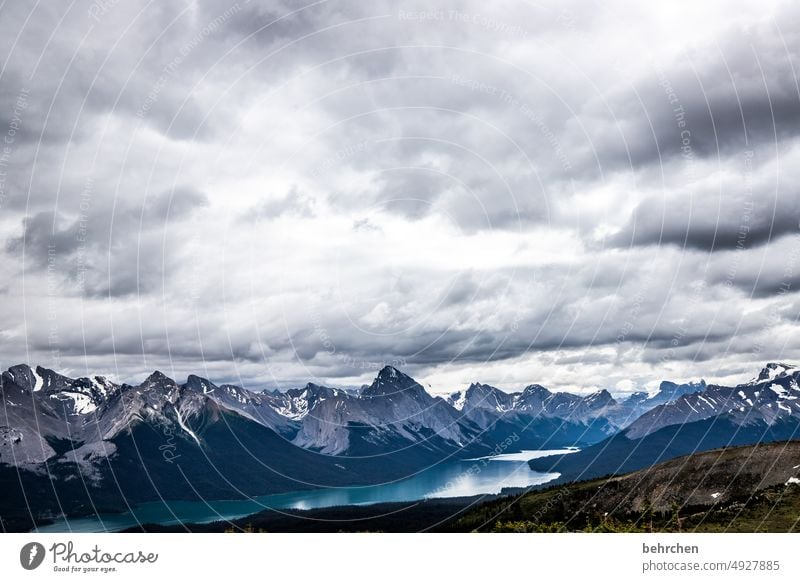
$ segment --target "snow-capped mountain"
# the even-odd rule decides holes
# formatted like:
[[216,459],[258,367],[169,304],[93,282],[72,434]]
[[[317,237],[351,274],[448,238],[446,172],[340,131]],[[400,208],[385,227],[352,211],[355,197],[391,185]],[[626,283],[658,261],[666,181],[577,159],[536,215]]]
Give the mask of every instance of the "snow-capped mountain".
[[673,401],[683,395],[702,391],[707,387],[704,380],[681,384],[669,381],[661,382],[658,392],[651,396],[646,392],[635,392],[628,397],[609,407],[604,413],[614,425],[618,429],[626,428],[643,414],[659,405]]
[[683,395],[703,391],[706,387],[705,381],[680,384],[669,381],[662,382],[657,393],[651,396],[646,392],[636,392],[623,400],[617,400],[605,389],[586,395],[579,395],[566,392],[553,392],[538,384],[529,385],[520,392],[508,393],[486,384],[474,383],[464,390],[453,393],[448,398],[448,402],[465,416],[480,426],[485,427],[496,421],[499,416],[507,417],[514,414],[530,417],[558,419],[588,425],[602,421],[607,423],[603,433],[608,435],[626,427],[646,412],[662,404],[670,402]]
[[459,448],[469,443],[476,430],[461,423],[460,415],[440,398],[433,397],[415,380],[392,367],[384,367],[373,382],[357,394],[311,385],[295,398],[305,398],[292,404],[297,408],[306,412],[299,419],[301,425],[293,442],[299,446],[314,449],[327,454],[347,454],[356,440],[360,441],[360,453],[377,453],[392,441],[403,440],[423,447],[445,449]]
[[796,375],[800,370],[797,366],[784,363],[776,363],[772,362],[767,364],[760,372],[759,375],[749,382],[748,384],[760,384],[766,382],[774,382],[778,380],[786,379],[791,377],[796,379]]
[[794,437],[800,426],[800,370],[786,364],[768,364],[753,381],[734,387],[664,382],[656,396],[637,393],[618,403],[605,389],[588,395],[553,392],[535,383],[514,394],[477,382],[445,399],[429,394],[416,380],[392,367],[383,368],[372,383],[355,392],[311,383],[297,390],[256,392],[228,384],[218,385],[192,374],[183,385],[157,371],[137,385],[115,383],[99,375],[74,379],[41,367],[15,366],[0,375],[0,478],[7,507],[26,507],[25,490],[39,491],[44,498],[36,508],[41,512],[86,511],[99,501],[115,510],[125,510],[125,503],[157,499],[230,498],[314,487],[364,484],[396,479],[450,458],[468,458],[495,453],[502,442],[505,453],[511,441],[517,449],[550,448],[578,445],[586,449],[566,456],[558,469],[564,479],[635,469],[671,457],[713,447]]
[[[482,453],[513,433],[520,439],[521,446],[562,445],[597,441],[627,424],[628,417],[664,400],[665,389],[652,399],[631,398],[618,404],[605,389],[586,396],[552,391],[533,383],[515,394],[478,382],[446,399],[430,395],[418,382],[390,365],[382,369],[371,384],[353,392],[311,383],[297,390],[256,392],[228,384],[218,385],[192,374],[183,385],[156,371],[137,386],[117,384],[101,376],[73,379],[44,368],[18,365],[3,373],[0,394],[6,413],[0,428],[0,464],[35,466],[60,456],[56,442],[74,442],[86,447],[87,458],[95,459],[114,453],[113,439],[141,423],[174,432],[191,445],[204,446],[203,425],[218,418],[221,412],[233,413],[279,435],[287,444],[329,455],[359,457],[403,450],[442,455]],[[71,456],[82,459],[83,451],[77,450]]]
[[549,461],[535,460],[530,463],[535,470],[551,470],[560,472],[564,481],[632,471],[675,457],[715,448],[796,439],[800,436],[800,369],[788,364],[769,362],[751,382],[733,386],[694,384],[679,389],[677,398],[646,411],[626,428],[604,440],[588,447],[576,454]]
[[108,456],[116,451],[112,440],[138,423],[151,423],[166,426],[175,425],[176,430],[199,444],[200,440],[185,422],[185,418],[197,415],[207,403],[201,395],[193,393],[187,386],[180,386],[159,372],[154,373],[138,386],[118,385],[100,376],[72,379],[41,367],[33,369],[23,365],[12,367],[1,375],[0,394],[5,412],[1,431],[14,436],[13,443],[7,437],[0,441],[0,463],[22,466],[36,465],[60,456],[55,443],[64,442],[80,444],[77,448],[70,446],[71,458],[84,460],[84,452],[95,459],[101,450]]
[[375,455],[411,446],[444,454],[493,446],[502,434],[520,433],[534,444],[552,438],[561,445],[568,441],[593,442],[626,427],[626,435],[636,439],[670,424],[692,422],[725,413],[740,424],[757,420],[768,422],[798,413],[796,369],[786,364],[768,364],[754,380],[735,389],[698,383],[680,384],[665,381],[653,397],[640,392],[618,403],[606,389],[587,395],[553,392],[536,383],[510,394],[486,384],[475,383],[445,399],[430,395],[417,381],[389,365],[380,371],[372,383],[355,392],[310,383],[298,390],[256,392],[228,384],[220,386],[193,374],[182,385],[156,371],[138,386],[114,383],[101,376],[73,379],[41,367],[15,366],[2,374],[2,399],[6,413],[0,429],[0,463],[31,467],[59,456],[53,441],[80,442],[94,459],[104,450],[112,455],[114,438],[140,422],[171,428],[189,442],[202,447],[202,432],[191,428],[223,411],[234,413],[275,433],[294,446],[336,456]]
[[[30,491],[38,492],[32,511],[37,515],[90,512],[98,505],[122,512],[128,504],[159,499],[227,499],[312,488],[367,484],[399,479],[458,453],[467,456],[489,452],[490,444],[473,441],[460,445],[453,439],[468,434],[459,426],[451,427],[447,424],[450,407],[409,384],[406,376],[396,375],[404,389],[399,394],[379,378],[374,385],[377,392],[362,398],[340,390],[312,385],[282,394],[268,392],[256,393],[233,385],[217,385],[193,375],[183,385],[157,371],[138,385],[116,384],[100,377],[72,379],[41,367],[15,366],[0,376],[0,479],[4,494],[0,499],[0,517],[8,509],[25,521]],[[341,423],[330,422],[330,410],[341,414]],[[315,434],[314,427],[325,427],[334,433]],[[361,417],[372,424],[359,423]]]
[[192,374],[183,385],[156,371],[138,385],[116,384],[101,376],[73,379],[44,368],[18,365],[3,373],[0,394],[6,414],[0,426],[0,464],[33,467],[63,456],[57,443],[81,443],[71,454],[71,458],[96,460],[115,453],[115,439],[141,425],[168,432],[191,446],[206,447],[203,429],[228,412],[277,434],[288,445],[336,456],[372,456],[400,450],[422,457],[481,454],[512,433],[527,447],[550,442],[558,446],[599,440],[611,429],[604,424],[601,431],[590,425],[615,403],[605,390],[585,397],[563,393],[553,393],[535,384],[516,394],[509,394],[485,384],[474,384],[464,391],[461,402],[430,395],[417,381],[389,365],[380,371],[372,383],[355,392],[310,383],[298,390],[256,392],[229,384],[219,385]]
[[768,426],[781,419],[800,416],[800,388],[798,384],[800,369],[786,364],[768,363],[753,381],[733,387],[713,385],[704,386],[702,391],[685,392],[672,401],[659,405],[641,416],[627,428],[626,433],[630,438],[639,438],[670,425],[690,423],[723,415],[736,425],[754,424],[760,422]]
[[701,381],[679,384],[669,381],[665,381],[661,382],[658,392],[647,400],[654,405],[664,404],[672,401],[685,394],[695,393],[704,391],[707,386],[705,381],[701,379]]
[[522,392],[508,393],[486,384],[474,383],[466,389],[452,394],[448,398],[448,402],[465,416],[484,426],[496,420],[497,416],[512,413],[534,417],[554,418],[587,424],[604,415],[617,404],[609,392],[603,390],[584,396],[563,392],[554,393],[539,384],[528,385]]

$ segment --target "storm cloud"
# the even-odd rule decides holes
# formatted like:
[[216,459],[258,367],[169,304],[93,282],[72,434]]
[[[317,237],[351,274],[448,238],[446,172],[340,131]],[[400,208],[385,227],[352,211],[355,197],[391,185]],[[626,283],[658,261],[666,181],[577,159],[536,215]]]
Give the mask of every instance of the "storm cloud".
[[0,358],[7,366],[25,360],[72,373],[98,372],[136,380],[156,366],[177,376],[193,373],[255,387],[289,386],[309,381],[360,386],[385,362],[398,365],[443,393],[475,380],[513,389],[533,382],[575,390],[652,388],[662,379],[747,380],[764,361],[800,359],[796,339],[800,274],[800,91],[797,80],[800,10],[790,3],[702,2],[675,8],[616,2],[503,3],[327,0],[303,6],[277,0],[231,3],[205,0],[164,4],[78,1],[69,5],[3,5],[0,14],[0,226],[1,244]]

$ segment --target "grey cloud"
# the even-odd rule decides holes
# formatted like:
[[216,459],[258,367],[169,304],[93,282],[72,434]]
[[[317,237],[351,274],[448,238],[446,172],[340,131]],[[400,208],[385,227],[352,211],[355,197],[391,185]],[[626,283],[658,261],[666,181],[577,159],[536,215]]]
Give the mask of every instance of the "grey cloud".
[[169,266],[176,258],[169,251],[170,229],[209,203],[206,195],[189,187],[180,187],[152,197],[140,208],[129,206],[116,207],[96,206],[87,213],[71,220],[51,212],[42,212],[22,220],[23,233],[6,239],[5,252],[20,256],[23,252],[33,260],[25,266],[29,269],[44,269],[61,276],[70,288],[88,297],[119,296],[150,291],[159,287],[169,275]]
[[643,352],[641,356],[642,362],[660,366],[670,363],[683,361],[698,362],[705,362],[716,359],[725,354],[726,344],[723,342],[713,340],[709,341],[692,343],[687,345],[675,346],[665,344],[648,346]]
[[262,221],[266,221],[275,219],[285,215],[289,215],[304,218],[310,218],[316,215],[314,199],[301,192],[297,186],[293,186],[286,194],[281,197],[271,196],[266,197],[261,203],[245,212],[241,217],[245,222]]
[[183,185],[169,191],[163,192],[147,200],[146,204],[142,212],[142,222],[161,222],[166,223],[181,220],[188,217],[197,210],[208,205],[209,201],[206,194],[197,190],[190,186]]
[[[476,122],[431,111],[406,111],[393,114],[394,120],[409,120],[404,129],[410,136],[403,138],[380,138],[381,118],[375,119],[375,137],[366,141],[369,145],[358,153],[345,159],[342,163],[365,176],[364,185],[353,186],[349,184],[327,196],[331,204],[345,208],[360,208],[397,213],[410,219],[416,219],[435,214],[442,215],[455,226],[468,232],[493,228],[518,229],[523,225],[552,221],[552,208],[557,201],[549,199],[540,178],[519,151],[509,151],[493,143],[492,147],[496,149],[488,160],[485,144],[489,137],[498,142],[509,141],[497,132],[487,137]],[[435,133],[456,132],[459,137],[451,142],[438,138]],[[362,143],[336,136],[330,141],[349,143]]]
[[[206,0],[180,5],[115,4],[93,21],[87,1],[70,6],[41,5],[23,30],[29,8],[17,3],[2,7],[0,54],[9,59],[0,84],[0,137],[6,132],[21,87],[31,90],[7,175],[5,200],[2,266],[10,274],[0,324],[3,350],[34,349],[36,357],[48,357],[47,325],[22,327],[18,278],[25,253],[25,303],[40,306],[45,299],[41,283],[51,262],[62,283],[56,291],[64,359],[92,361],[101,370],[113,352],[130,368],[175,360],[175,368],[195,372],[200,361],[225,377],[233,367],[250,378],[301,378],[307,373],[350,379],[381,363],[401,359],[414,374],[458,365],[512,371],[531,362],[591,370],[598,383],[659,369],[665,361],[687,371],[691,362],[707,361],[729,372],[758,345],[769,311],[754,311],[753,297],[777,312],[788,327],[796,304],[796,272],[785,273],[800,218],[798,203],[800,107],[792,69],[798,56],[797,7],[749,6],[750,32],[739,30],[739,16],[720,3],[715,26],[698,26],[698,46],[649,67],[642,53],[668,54],[663,45],[626,44],[626,25],[591,3],[492,6],[481,2],[324,2],[265,26],[299,7],[289,2],[240,3],[240,9],[219,21],[231,4]],[[470,267],[410,240],[398,268],[387,254],[364,255],[342,243],[342,231],[380,246],[391,237],[385,218],[412,229],[441,218],[466,245],[479,235],[498,247],[498,267],[477,256]],[[552,236],[576,241],[548,263],[535,252]],[[792,334],[764,342],[764,352],[797,354]],[[205,221],[205,208],[232,210],[233,223]],[[91,208],[81,217],[81,189],[88,177],[94,180]],[[341,269],[331,276],[329,248],[342,248]],[[443,16],[421,20],[398,13],[442,9]],[[690,161],[683,157],[680,119],[690,132]],[[616,69],[613,58],[623,55],[636,66],[630,74]],[[751,177],[743,175],[744,150],[755,152]],[[302,234],[295,247],[280,244],[292,228]],[[449,9],[490,21],[450,18]],[[252,243],[264,245],[253,265]],[[273,221],[260,231],[257,220]]]
[[788,234],[798,234],[798,209],[792,208],[787,212],[779,212],[777,208],[761,205],[759,212],[751,224],[745,224],[735,216],[723,216],[709,212],[708,203],[713,201],[699,200],[694,204],[700,208],[691,209],[680,201],[670,202],[667,207],[659,199],[649,199],[638,206],[628,226],[610,241],[616,246],[672,244],[704,251],[735,248],[739,244],[748,247],[756,246]]
[[5,244],[6,252],[13,253],[25,252],[25,256],[30,259],[36,268],[43,268],[48,265],[48,261],[54,259],[58,256],[70,255],[76,251],[80,244],[77,237],[78,226],[76,222],[64,227],[64,219],[51,212],[42,212],[24,219],[22,225],[23,232],[18,236],[12,236],[7,239]]
[[410,219],[418,219],[430,214],[433,205],[439,197],[444,195],[454,187],[449,178],[441,173],[424,168],[415,168],[391,168],[379,171],[373,182],[364,191],[356,192],[338,193],[331,196],[330,202],[335,204],[344,202],[343,198],[350,198],[351,204],[355,193],[355,200],[371,198],[373,206],[372,210],[376,212],[387,212],[391,214],[398,214]]
[[711,283],[726,288],[735,288],[742,292],[746,297],[757,298],[775,297],[800,291],[800,269],[796,266],[800,260],[800,232],[797,236],[787,237],[751,252],[735,250],[720,254],[708,267],[708,278]]
[[443,298],[444,305],[457,305],[466,303],[473,299],[479,291],[481,285],[475,279],[473,273],[465,273],[460,275],[455,279]]
[[691,189],[677,188],[660,196],[650,196],[639,203],[626,226],[611,238],[610,243],[615,246],[672,245],[705,251],[755,247],[784,236],[800,234],[800,196],[793,169],[778,173],[776,166],[764,164],[767,168],[762,170],[757,166],[752,175],[734,175],[707,182]]
[[614,360],[611,356],[602,354],[574,354],[567,356],[559,357],[555,359],[554,364],[559,365],[587,364],[592,363],[606,364],[610,363]]
[[[724,158],[763,146],[775,148],[780,142],[797,136],[800,131],[800,95],[795,78],[795,62],[800,51],[800,42],[796,34],[779,35],[781,24],[798,19],[798,7],[786,4],[771,18],[745,29],[738,25],[730,26],[718,38],[683,52],[672,63],[654,63],[648,74],[634,81],[633,87],[623,86],[600,98],[590,99],[582,108],[581,117],[592,130],[593,141],[600,165],[606,172],[651,164],[660,165],[673,158],[682,160],[688,168],[695,159]],[[617,117],[613,125],[607,122],[610,115]]]
[[[736,312],[718,312],[711,304],[692,305],[691,290],[684,279],[691,276],[695,266],[688,266],[675,289],[638,279],[627,284],[621,298],[604,288],[567,287],[561,297],[541,290],[555,304],[551,310],[531,295],[526,298],[539,307],[535,313],[513,315],[505,308],[500,319],[508,324],[500,328],[487,325],[491,319],[480,299],[466,300],[466,314],[460,317],[457,311],[465,308],[463,301],[440,307],[440,317],[425,322],[410,335],[382,337],[362,333],[335,319],[325,321],[326,338],[308,328],[293,334],[293,345],[297,354],[312,354],[309,363],[318,365],[341,357],[361,361],[384,361],[399,357],[413,365],[422,366],[446,362],[489,363],[519,358],[525,354],[567,349],[579,349],[589,354],[587,358],[609,359],[608,355],[600,356],[590,350],[609,347],[621,349],[633,345],[645,346],[645,353],[668,354],[673,361],[694,360],[713,354],[712,346],[729,338],[734,332],[743,334],[759,330],[760,315],[744,318]],[[525,296],[517,287],[506,301],[512,303]],[[322,339],[329,339],[336,348],[335,353],[327,353]],[[552,270],[547,278],[568,277],[567,272]],[[315,349],[298,349],[308,341]],[[689,322],[704,322],[700,326]]]
[[[207,113],[191,91],[192,85],[204,74],[210,58],[228,48],[224,30],[238,15],[235,11],[227,18],[218,20],[231,6],[218,5],[216,14],[209,15],[208,20],[196,19],[188,8],[177,5],[149,5],[145,11],[138,4],[114,3],[95,20],[97,3],[86,1],[68,6],[47,5],[39,7],[23,29],[3,73],[3,88],[0,92],[3,117],[11,110],[10,105],[24,88],[29,96],[18,144],[62,146],[67,140],[78,142],[90,139],[101,116],[112,115],[127,121],[138,121],[174,139],[207,139],[217,127],[214,119],[204,120]],[[13,39],[31,7],[4,7],[3,34]],[[51,34],[53,39],[46,48],[43,43]]]

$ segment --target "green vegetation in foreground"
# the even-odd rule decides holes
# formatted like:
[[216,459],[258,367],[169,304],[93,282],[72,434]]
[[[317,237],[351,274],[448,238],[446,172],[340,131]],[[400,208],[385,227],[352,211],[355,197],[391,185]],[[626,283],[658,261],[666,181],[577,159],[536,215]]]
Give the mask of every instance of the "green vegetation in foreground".
[[603,488],[605,479],[528,493],[518,497],[501,499],[486,503],[468,512],[447,527],[451,531],[469,531],[515,533],[612,532],[800,532],[800,485],[794,484],[773,486],[759,491],[754,495],[734,499],[704,507],[681,506],[676,501],[669,510],[656,511],[646,507],[641,512],[605,510],[596,503],[598,490]]

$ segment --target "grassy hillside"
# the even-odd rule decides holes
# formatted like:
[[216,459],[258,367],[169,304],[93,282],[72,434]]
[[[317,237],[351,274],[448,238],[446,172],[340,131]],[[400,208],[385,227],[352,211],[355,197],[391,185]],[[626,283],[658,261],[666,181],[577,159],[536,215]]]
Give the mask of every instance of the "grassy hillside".
[[800,483],[794,482],[800,475],[800,441],[784,442],[714,450],[678,458],[625,475],[557,486],[511,498],[496,500],[472,509],[448,525],[451,531],[539,532],[544,531],[691,531],[786,532],[800,530]]
[[668,426],[639,439],[629,439],[624,431],[575,453],[558,457],[547,457],[531,460],[529,464],[533,470],[544,472],[557,472],[562,474],[557,483],[565,483],[611,475],[621,475],[649,467],[679,457],[716,449],[743,446],[751,446],[755,443],[765,443],[782,442],[794,439],[800,434],[800,424],[797,419],[779,421],[769,426],[757,422],[742,427],[725,418],[715,417],[701,421]]

